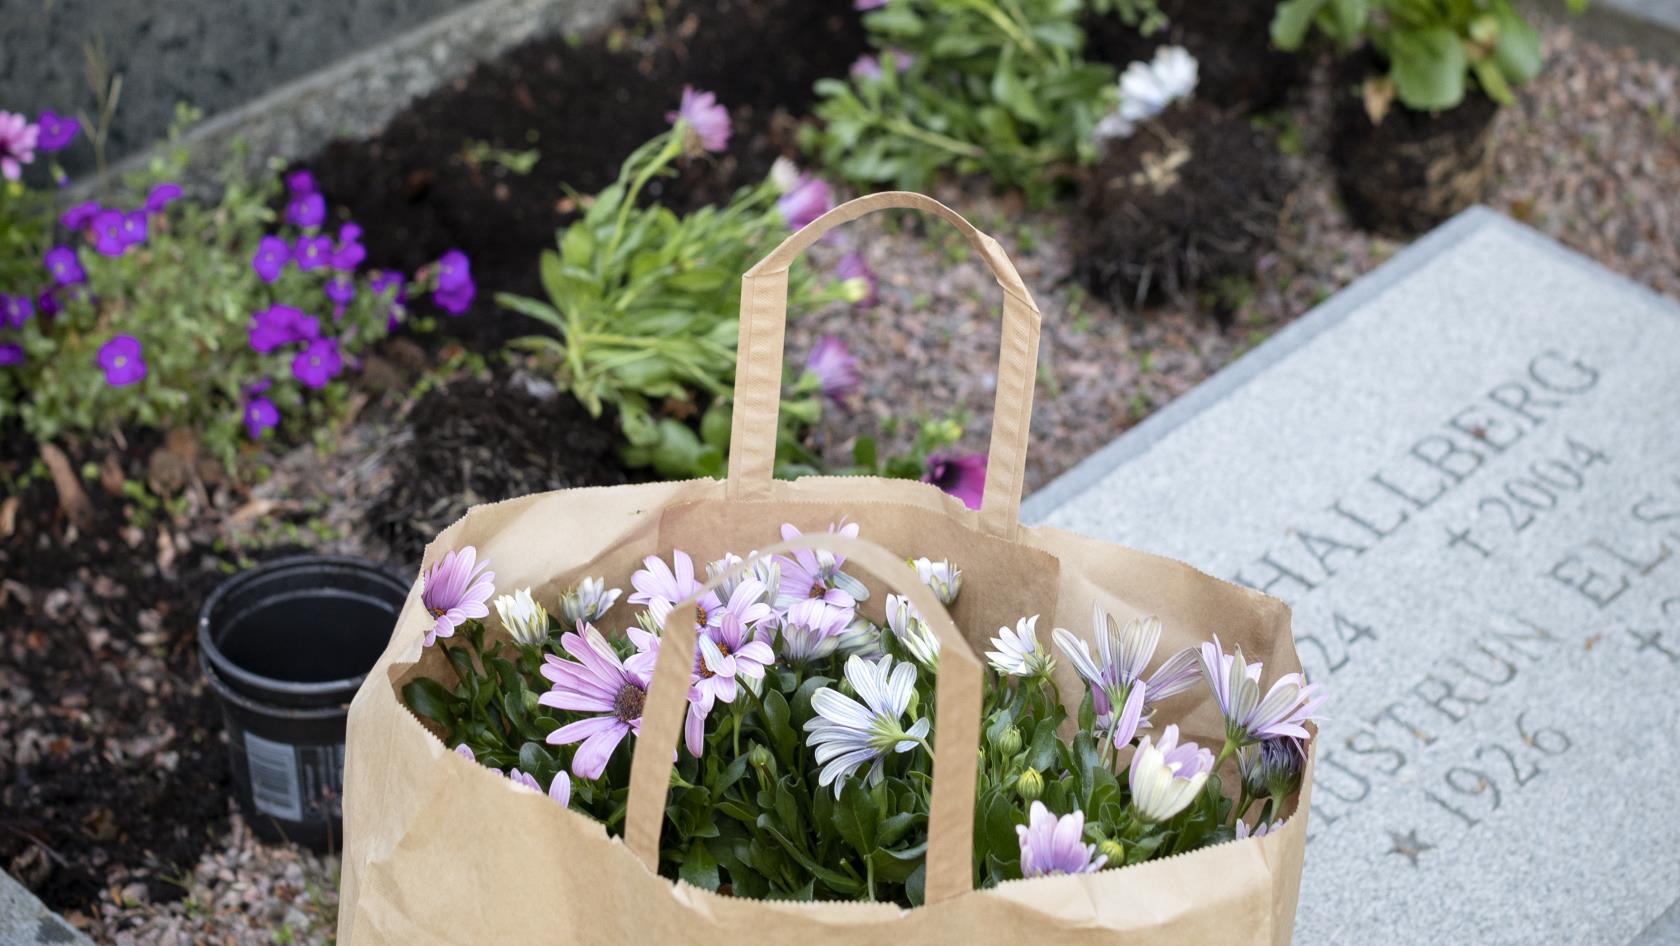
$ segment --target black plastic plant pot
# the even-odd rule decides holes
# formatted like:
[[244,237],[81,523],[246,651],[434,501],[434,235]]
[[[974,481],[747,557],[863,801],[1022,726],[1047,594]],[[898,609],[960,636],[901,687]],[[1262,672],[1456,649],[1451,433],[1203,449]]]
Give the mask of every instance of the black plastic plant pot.
[[238,800],[255,832],[264,839],[301,844],[322,852],[336,847],[341,834],[341,801],[347,713],[351,698],[386,646],[409,590],[408,583],[370,563],[355,558],[311,555],[280,559],[231,577],[212,593],[201,608],[198,631],[202,668],[222,707]]

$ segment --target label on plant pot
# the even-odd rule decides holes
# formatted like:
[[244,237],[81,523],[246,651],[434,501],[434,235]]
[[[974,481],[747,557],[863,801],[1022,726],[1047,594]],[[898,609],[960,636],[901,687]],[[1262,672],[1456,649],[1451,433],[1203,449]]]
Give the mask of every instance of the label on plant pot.
[[1486,211],[1473,211],[1433,234],[1030,500],[1027,518],[1170,555],[1288,602],[1304,668],[1331,693],[1321,729],[1296,944],[1680,943],[1680,679],[1680,309]]
[[344,745],[295,745],[264,739],[248,731],[243,734],[254,806],[258,812],[286,821],[317,821],[340,816],[344,755]]

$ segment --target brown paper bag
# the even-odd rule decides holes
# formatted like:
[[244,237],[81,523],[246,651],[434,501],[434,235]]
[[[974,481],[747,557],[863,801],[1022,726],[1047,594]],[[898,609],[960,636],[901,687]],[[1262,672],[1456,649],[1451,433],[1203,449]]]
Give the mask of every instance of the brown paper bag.
[[[345,782],[345,841],[338,941],[342,946],[417,946],[495,942],[745,944],[986,944],[990,943],[1287,944],[1291,937],[1303,856],[1311,751],[1293,816],[1279,831],[1125,868],[1018,881],[972,890],[972,830],[981,669],[971,647],[1027,614],[1089,637],[1088,614],[1099,603],[1121,621],[1151,613],[1164,620],[1163,656],[1217,634],[1278,674],[1300,671],[1285,605],[1170,560],[1018,521],[1041,316],[1000,246],[943,205],[919,194],[881,193],[848,202],[796,233],[745,275],[729,478],[560,491],[474,508],[427,549],[427,562],[469,543],[493,561],[500,589],[525,587],[549,600],[584,576],[624,579],[644,557],[682,548],[703,561],[762,547],[783,521],[802,528],[806,547],[824,543],[863,568],[873,591],[864,611],[879,620],[882,591],[906,593],[942,639],[925,907],[905,910],[893,904],[763,901],[718,894],[665,879],[655,872],[667,781],[680,731],[694,628],[681,613],[668,626],[634,753],[625,838],[610,838],[603,826],[452,752],[400,703],[399,688],[415,676],[449,679],[441,656],[420,646],[430,618],[412,591],[389,645],[351,704]],[[788,265],[806,247],[838,223],[885,208],[913,208],[945,218],[981,253],[1004,291],[1004,331],[983,507],[973,512],[928,484],[872,478],[810,477],[786,483],[771,478],[782,366]],[[1223,742],[1223,724],[1205,687],[1169,699],[1161,714],[1203,745]],[[902,562],[908,555],[950,559],[965,571],[964,591],[948,617]],[[1070,667],[1059,666],[1056,679],[1066,704],[1076,707],[1084,691]],[[865,541],[844,541],[820,531],[843,517],[860,523]],[[627,616],[617,613],[600,629],[621,632]]]

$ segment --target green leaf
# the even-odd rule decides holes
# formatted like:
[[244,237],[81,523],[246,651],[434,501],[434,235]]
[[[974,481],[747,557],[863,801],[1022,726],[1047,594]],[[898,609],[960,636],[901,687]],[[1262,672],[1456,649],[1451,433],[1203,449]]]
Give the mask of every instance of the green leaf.
[[[594,234],[588,225],[583,223],[575,223],[567,228],[560,241],[561,257],[566,265],[586,270],[591,265],[595,246]],[[549,270],[553,259],[553,269],[558,273],[560,260],[555,259],[552,253],[545,252],[542,256],[543,280],[546,289],[552,295],[558,295],[551,284]]]
[[454,730],[457,718],[457,708],[461,701],[450,693],[439,683],[428,678],[416,678],[403,687],[404,700],[408,707],[418,714],[432,720],[448,729]]
[[798,744],[798,735],[791,723],[791,710],[785,698],[779,690],[767,688],[761,702],[767,733],[772,742],[778,759],[784,767],[793,768],[796,762],[795,754]]
[[1398,97],[1403,104],[1416,110],[1435,111],[1454,107],[1462,101],[1464,94],[1464,78],[1468,64],[1464,44],[1456,32],[1446,26],[1410,31],[1396,30],[1391,37],[1389,54]]
[[1482,59],[1474,62],[1471,67],[1484,93],[1495,102],[1502,105],[1513,104],[1514,95],[1497,63],[1489,59]]
[[[1494,10],[1498,23],[1498,36],[1492,53],[1506,79],[1513,83],[1520,84],[1531,80],[1540,72],[1542,61],[1539,34],[1520,14],[1507,4],[1502,3]],[[1507,88],[1505,98],[1499,98],[1483,81],[1484,88],[1497,102],[1508,103],[1512,98]],[[1482,80],[1482,75],[1478,72],[1478,81]]]
[[720,885],[718,863],[704,842],[696,841],[690,848],[680,864],[678,875],[682,881],[705,890],[716,891]]
[[1270,27],[1270,33],[1273,44],[1282,50],[1291,51],[1298,50],[1319,11],[1329,0],[1284,0],[1277,5]]
[[833,812],[833,822],[841,837],[861,856],[867,857],[877,846],[876,838],[879,816],[879,810],[872,792],[863,789],[858,779],[848,779]]

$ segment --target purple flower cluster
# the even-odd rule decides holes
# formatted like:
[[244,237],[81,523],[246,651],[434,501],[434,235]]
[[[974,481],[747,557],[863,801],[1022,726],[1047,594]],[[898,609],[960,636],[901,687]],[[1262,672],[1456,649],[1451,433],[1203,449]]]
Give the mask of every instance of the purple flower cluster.
[[50,153],[58,151],[69,145],[79,131],[80,123],[76,118],[57,114],[51,111],[42,111],[35,122],[31,122],[22,114],[0,110],[0,177],[14,181],[19,180],[24,166],[33,163],[37,152]]
[[[122,256],[130,249],[144,244],[149,234],[152,220],[162,215],[169,206],[182,196],[182,189],[174,182],[162,182],[153,187],[140,207],[130,210],[112,207],[104,207],[93,201],[82,202],[67,209],[60,217],[60,223],[68,230],[82,232],[100,255],[113,258]],[[58,271],[52,271],[56,282],[59,278]],[[50,254],[47,266],[52,269]],[[59,281],[60,286],[72,284]]]
[[294,307],[276,303],[253,315],[247,338],[252,349],[260,354],[267,354],[296,343],[303,347],[295,353],[291,363],[292,376],[311,390],[321,388],[340,372],[343,365],[336,338],[322,337],[319,320]]
[[[28,295],[0,294],[0,330],[14,330],[22,327],[34,314],[34,307]],[[12,366],[23,362],[26,356],[20,343],[9,342],[0,342],[0,367]]]

